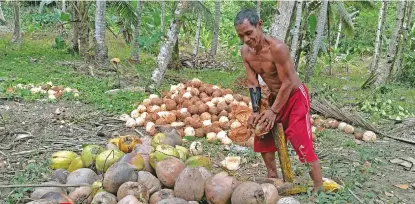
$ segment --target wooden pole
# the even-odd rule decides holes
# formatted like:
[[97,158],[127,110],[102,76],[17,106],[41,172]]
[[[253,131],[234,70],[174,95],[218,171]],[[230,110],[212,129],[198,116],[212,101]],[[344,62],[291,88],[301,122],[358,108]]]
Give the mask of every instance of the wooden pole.
[[[284,182],[292,182],[294,181],[294,177],[291,166],[290,158],[289,158],[287,145],[286,138],[283,128],[282,124],[278,123],[274,129],[273,135],[275,136],[276,146],[278,149],[278,155],[282,172]],[[275,128],[276,130],[277,128],[276,133],[275,132]]]

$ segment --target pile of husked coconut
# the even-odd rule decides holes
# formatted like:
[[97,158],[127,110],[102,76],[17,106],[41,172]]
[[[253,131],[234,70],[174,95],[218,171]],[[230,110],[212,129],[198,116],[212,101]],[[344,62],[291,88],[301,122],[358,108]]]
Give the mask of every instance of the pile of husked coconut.
[[24,89],[29,90],[33,94],[46,94],[48,95],[48,99],[56,99],[63,96],[66,93],[72,93],[73,97],[77,97],[79,96],[79,92],[77,89],[68,87],[64,87],[63,85],[55,85],[54,86],[52,82],[49,82],[45,83],[41,83],[36,85],[32,84],[31,83],[26,85],[20,84],[18,84],[8,89],[9,92],[14,92],[15,89]]
[[344,122],[340,122],[334,119],[330,118],[325,118],[322,116],[315,114],[313,114],[311,119],[313,138],[314,142],[317,138],[314,133],[317,131],[321,131],[325,129],[337,129],[347,134],[354,134],[355,139],[360,141],[361,140],[367,142],[375,142],[376,140],[376,134],[372,131],[364,131],[356,128],[356,129],[351,125]]
[[196,78],[186,83],[180,83],[176,85],[172,85],[169,92],[163,92],[161,97],[155,94],[150,95],[149,98],[145,99],[129,115],[125,114],[121,116],[122,120],[126,121],[126,127],[136,127],[143,126],[150,135],[156,135],[156,126],[162,126],[169,125],[177,128],[179,135],[184,136],[188,136],[207,137],[208,142],[218,140],[227,146],[233,142],[228,136],[231,129],[237,128],[243,125],[232,113],[232,109],[236,106],[245,106],[251,108],[250,98],[239,94],[233,94],[233,91],[229,89],[224,89],[212,84],[204,83],[200,80]]

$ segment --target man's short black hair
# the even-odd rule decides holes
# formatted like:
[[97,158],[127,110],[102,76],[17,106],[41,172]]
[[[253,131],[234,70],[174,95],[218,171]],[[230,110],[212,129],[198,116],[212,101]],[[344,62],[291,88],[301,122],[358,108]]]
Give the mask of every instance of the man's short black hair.
[[258,26],[257,25],[259,21],[259,17],[256,11],[257,10],[249,9],[244,9],[240,11],[235,18],[234,22],[234,26],[238,25],[243,23],[246,18],[249,21],[251,25],[256,26]]

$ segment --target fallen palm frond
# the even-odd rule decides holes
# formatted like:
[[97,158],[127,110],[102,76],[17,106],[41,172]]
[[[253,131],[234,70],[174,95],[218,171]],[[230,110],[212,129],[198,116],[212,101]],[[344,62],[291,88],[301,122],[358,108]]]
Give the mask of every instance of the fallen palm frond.
[[325,117],[329,117],[355,125],[359,126],[367,130],[373,131],[381,136],[412,144],[415,144],[415,141],[403,138],[392,136],[395,135],[401,135],[400,133],[409,129],[415,126],[415,118],[411,118],[404,120],[400,126],[387,133],[380,130],[366,120],[356,112],[349,111],[340,109],[339,106],[332,103],[324,99],[312,99],[311,104],[311,109],[325,116]]

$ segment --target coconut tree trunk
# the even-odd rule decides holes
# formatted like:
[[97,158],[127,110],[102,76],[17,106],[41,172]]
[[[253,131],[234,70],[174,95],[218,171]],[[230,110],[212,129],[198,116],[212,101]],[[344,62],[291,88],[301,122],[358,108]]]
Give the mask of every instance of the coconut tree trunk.
[[1,1],[0,3],[0,24],[2,24],[6,25],[7,23],[4,17],[1,5]]
[[71,23],[70,21],[71,27],[71,41],[70,46],[73,52],[79,54],[79,38],[78,29],[79,19],[77,14],[76,5],[76,4],[72,2],[69,7],[71,15]]
[[165,28],[165,1],[161,1],[161,32],[163,32],[164,34]]
[[13,43],[15,43],[20,46],[22,41],[21,27],[20,12],[20,3],[21,2],[13,1],[13,6],[14,24],[14,30],[12,40]]
[[178,2],[176,9],[174,13],[174,20],[171,24],[169,29],[167,33],[167,39],[161,44],[159,53],[157,59],[157,68],[153,72],[151,78],[150,83],[147,87],[150,91],[154,91],[154,89],[159,88],[161,84],[163,79],[172,55],[173,49],[178,38],[178,34],[182,23],[181,18],[182,12],[186,5],[187,1],[181,0],[183,1]]
[[319,50],[323,34],[326,22],[327,11],[328,7],[328,0],[323,0],[321,5],[317,23],[316,33],[312,48],[312,52],[309,55],[309,57],[307,61],[307,65],[306,69],[305,80],[306,83],[310,81],[310,77],[313,75],[316,62],[317,61],[317,57]]
[[387,5],[388,5],[386,0],[383,0],[382,3],[381,7],[379,11],[379,15],[377,29],[375,45],[373,59],[371,66],[371,70],[376,70],[378,67],[378,62],[380,54],[382,41],[382,38],[384,30],[386,18]]
[[277,10],[275,13],[274,17],[274,21],[271,26],[271,36],[272,36],[280,40],[285,42],[291,20],[292,13],[294,9],[295,1],[279,1],[278,3]]
[[337,49],[339,44],[341,33],[342,28],[342,24],[340,21],[338,28],[336,40],[334,48]]
[[65,12],[66,12],[66,0],[62,0],[62,11]]
[[405,2],[403,1],[398,1],[397,4],[396,17],[395,22],[395,26],[391,37],[389,43],[388,50],[386,58],[386,62],[382,62],[380,66],[375,70],[375,76],[376,76],[373,82],[373,86],[377,87],[385,83],[390,75],[391,71],[392,73],[394,63],[400,35],[399,37],[400,29],[401,29],[404,16],[405,8]]
[[308,8],[309,3],[308,3],[305,1],[303,1],[303,9],[304,13],[302,21],[300,30],[299,43],[297,51],[295,55],[296,55],[295,62],[295,69],[297,72],[300,62],[301,54],[303,50],[303,39],[306,35],[307,32],[308,18],[310,11]]
[[396,67],[395,76],[397,73],[398,75],[401,68],[401,67],[403,56],[402,56],[405,51],[406,44],[405,44],[408,37],[409,31],[412,21],[412,14],[414,3],[414,1],[409,1],[405,11],[406,23],[405,21],[402,29],[403,35],[403,37],[401,42],[401,46],[399,52],[398,50],[397,58],[395,66]]
[[195,40],[193,52],[192,51],[193,56],[197,56],[198,50],[199,49],[200,35],[201,24],[202,16],[199,12],[198,14],[197,27],[196,29]]
[[140,60],[140,56],[139,37],[141,35],[139,35],[141,27],[142,6],[142,2],[141,1],[137,1],[136,13],[137,15],[137,23],[135,26],[134,30],[132,47],[131,60],[133,62],[140,63],[141,59]]
[[257,3],[256,8],[258,17],[260,18],[260,15],[261,11],[260,13],[261,9],[261,1],[259,0],[257,0]]
[[298,47],[298,42],[300,31],[301,24],[302,18],[302,8],[303,2],[300,0],[296,2],[296,16],[295,23],[294,27],[292,40],[291,45],[291,51],[290,55],[293,60],[296,58],[296,55]]
[[100,0],[96,2],[95,28],[95,61],[96,65],[100,67],[104,67],[107,65],[108,57],[108,49],[106,45],[105,39],[105,29],[106,31],[105,23],[106,1],[104,0]]
[[216,0],[215,7],[215,23],[213,33],[213,39],[212,46],[210,51],[209,58],[210,60],[214,60],[213,59],[216,53],[217,49],[218,39],[219,35],[220,13],[220,0]]
[[81,57],[82,58],[86,59],[88,56],[88,52],[90,45],[89,41],[90,29],[89,25],[90,23],[88,12],[88,10],[90,3],[88,2],[80,1],[78,5],[80,5],[78,7],[79,13],[78,14],[80,18],[80,21],[77,27],[78,28],[79,46],[79,53]]

